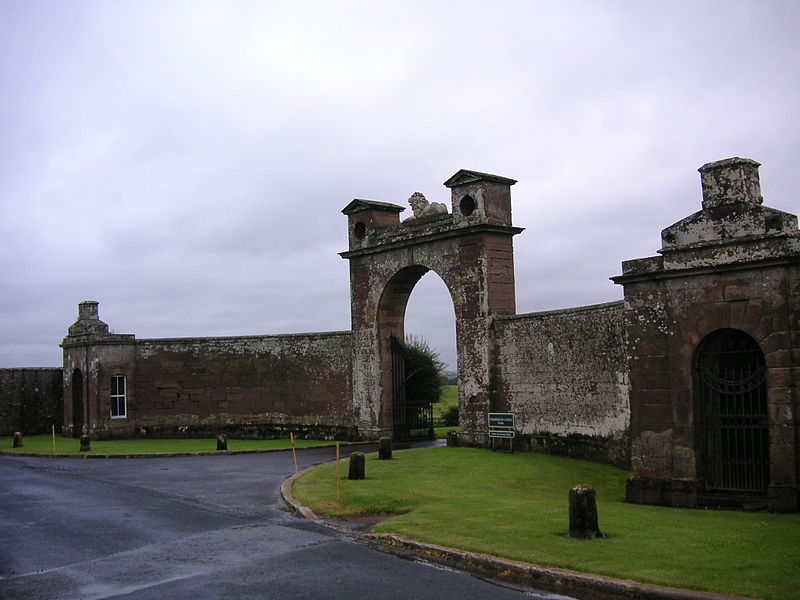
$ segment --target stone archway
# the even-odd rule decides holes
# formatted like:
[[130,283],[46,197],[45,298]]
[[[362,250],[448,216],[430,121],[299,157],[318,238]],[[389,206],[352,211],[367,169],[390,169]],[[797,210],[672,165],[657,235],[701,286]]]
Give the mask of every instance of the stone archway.
[[494,316],[515,314],[513,251],[512,237],[523,230],[511,225],[510,187],[516,181],[498,176],[461,170],[444,184],[451,189],[451,212],[418,213],[415,218],[400,222],[401,205],[354,199],[342,212],[348,216],[349,250],[341,255],[350,261],[353,346],[353,404],[360,434],[367,437],[390,434],[392,428],[391,405],[391,335],[402,339],[405,311],[411,291],[422,276],[431,269],[445,282],[453,301],[456,323],[456,345],[458,358],[461,432],[465,442],[486,444],[486,414],[491,410],[492,370],[491,326]]

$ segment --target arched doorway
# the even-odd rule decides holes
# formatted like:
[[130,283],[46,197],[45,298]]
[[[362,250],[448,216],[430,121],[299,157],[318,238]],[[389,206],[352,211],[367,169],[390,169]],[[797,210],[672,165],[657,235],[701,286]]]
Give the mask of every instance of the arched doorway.
[[766,494],[770,478],[769,441],[769,422],[767,410],[766,371],[764,356],[757,342],[744,332],[733,329],[721,329],[707,336],[697,348],[695,362],[696,384],[696,405],[700,419],[702,470],[706,492],[715,493],[742,494]]
[[83,376],[79,369],[73,370],[71,386],[72,390],[72,437],[80,437],[83,431],[84,415],[83,384]]
[[402,269],[391,278],[384,289],[379,302],[378,334],[380,342],[380,360],[381,378],[387,393],[381,409],[384,426],[391,431],[394,438],[400,440],[430,437],[433,433],[432,410],[406,393],[410,379],[414,377],[420,367],[404,347],[406,310],[412,291],[421,278],[429,272],[429,268],[421,265],[413,265]]

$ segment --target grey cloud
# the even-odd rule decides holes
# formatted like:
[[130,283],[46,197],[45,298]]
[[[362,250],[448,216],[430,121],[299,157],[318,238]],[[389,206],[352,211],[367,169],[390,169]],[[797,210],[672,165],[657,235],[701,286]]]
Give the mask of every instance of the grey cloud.
[[[442,182],[461,167],[493,172],[520,180],[512,190],[515,223],[527,230],[516,238],[517,308],[524,312],[613,300],[622,294],[607,278],[619,273],[622,260],[655,254],[661,229],[700,208],[698,166],[733,154],[759,159],[767,204],[797,213],[796,184],[799,71],[795,39],[800,10],[794,2],[649,4],[502,2],[492,4],[464,2],[344,5],[322,2],[303,5],[241,2],[179,2],[55,3],[34,1],[0,6],[3,96],[0,103],[5,135],[0,142],[0,266],[4,274],[0,304],[0,366],[59,364],[59,342],[82,299],[99,299],[102,317],[116,330],[141,336],[216,335],[345,329],[349,327],[348,264],[336,254],[346,248],[346,221],[339,211],[356,196],[402,204],[417,189],[434,201],[450,201]],[[429,339],[453,363],[452,307],[446,294],[425,278],[410,300],[406,329]]]

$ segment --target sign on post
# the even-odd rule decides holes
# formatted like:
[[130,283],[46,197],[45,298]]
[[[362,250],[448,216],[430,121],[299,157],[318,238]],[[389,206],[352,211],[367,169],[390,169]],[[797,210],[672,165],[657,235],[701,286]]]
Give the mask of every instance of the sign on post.
[[490,430],[488,435],[492,438],[511,438],[515,437],[515,431],[495,430]]
[[514,428],[514,413],[489,413],[488,417],[489,421],[489,428]]
[[513,453],[513,439],[515,436],[515,419],[513,413],[488,413],[489,436],[492,441],[492,446],[494,450],[494,439],[501,438],[509,439],[509,448]]

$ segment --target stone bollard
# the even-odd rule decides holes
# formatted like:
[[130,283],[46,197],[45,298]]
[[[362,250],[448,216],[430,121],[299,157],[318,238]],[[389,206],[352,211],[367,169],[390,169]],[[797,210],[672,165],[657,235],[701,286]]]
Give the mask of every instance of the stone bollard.
[[379,460],[392,460],[392,439],[389,437],[379,437],[379,445],[378,456]]
[[457,430],[447,432],[447,447],[459,447],[459,435]]
[[219,433],[216,437],[217,448],[216,446],[217,451],[223,451],[228,450],[227,443],[227,439],[225,434]]
[[12,447],[15,448],[19,448],[23,447],[23,437],[21,433],[22,432],[14,432],[13,437]]
[[605,538],[604,534],[599,530],[595,488],[588,485],[579,485],[572,488],[569,493],[569,537],[581,539]]
[[361,480],[365,479],[365,455],[361,452],[353,452],[350,454],[349,465],[348,480]]
[[80,452],[86,452],[91,451],[89,435],[83,434],[80,438]]

